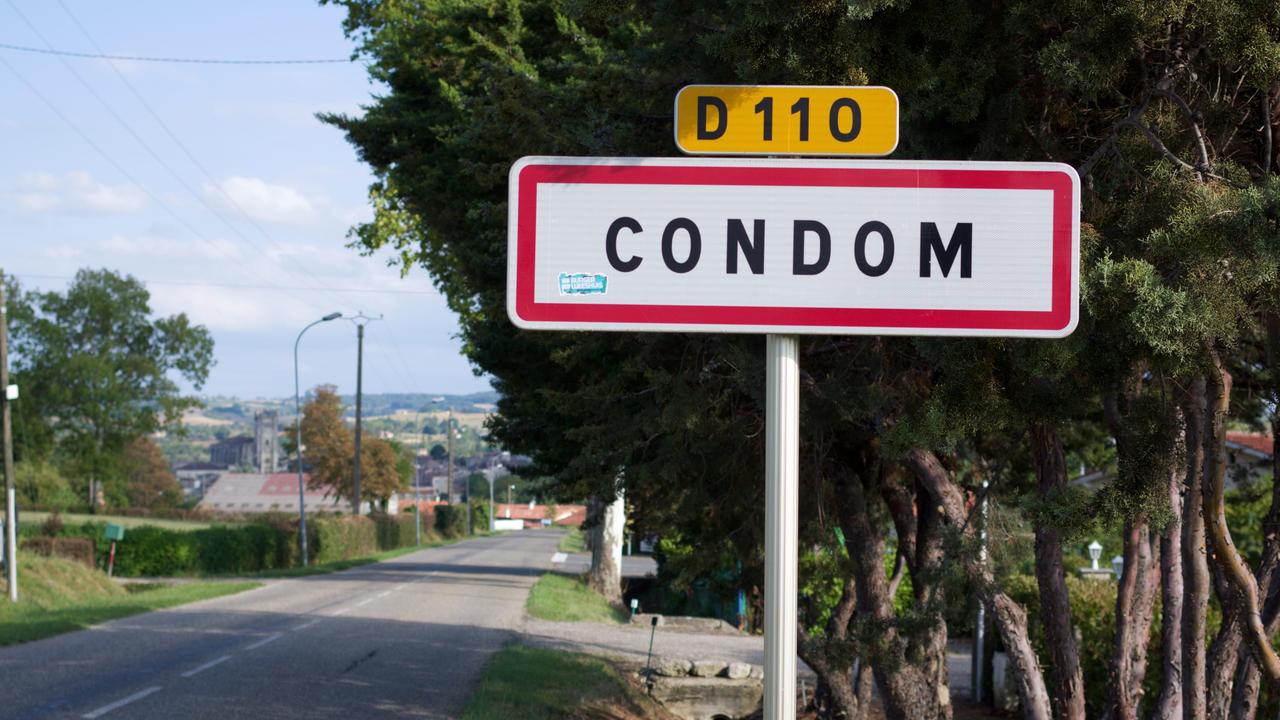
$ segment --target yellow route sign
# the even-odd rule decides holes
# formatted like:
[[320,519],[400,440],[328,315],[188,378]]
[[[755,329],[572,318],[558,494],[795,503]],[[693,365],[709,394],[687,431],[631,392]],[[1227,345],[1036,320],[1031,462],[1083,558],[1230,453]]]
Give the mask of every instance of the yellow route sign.
[[859,156],[886,156],[896,148],[898,141],[898,98],[892,89],[876,86],[777,86],[689,85],[678,91],[675,103],[675,139],[678,149],[689,154]]

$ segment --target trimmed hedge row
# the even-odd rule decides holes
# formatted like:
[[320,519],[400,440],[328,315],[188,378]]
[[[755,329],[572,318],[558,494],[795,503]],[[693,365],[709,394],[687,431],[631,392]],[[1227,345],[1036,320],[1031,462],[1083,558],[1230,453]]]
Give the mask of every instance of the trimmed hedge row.
[[[241,574],[299,565],[298,530],[296,518],[269,516],[242,525],[219,525],[194,531],[180,531],[146,525],[129,528],[123,541],[117,544],[115,573],[122,576],[164,576]],[[399,515],[385,515],[308,518],[308,543],[311,562],[318,563],[345,560],[414,545],[416,539],[415,520],[411,513]],[[110,544],[105,538],[105,523],[91,522],[63,526],[58,530],[59,538],[29,538],[23,541],[51,546],[69,538],[83,538],[87,544],[79,551],[86,560],[93,557],[96,544],[96,566],[105,567]],[[464,514],[455,510],[451,513],[437,513],[435,519],[439,528],[442,515],[448,519],[440,533],[454,538],[464,532]],[[432,538],[428,525],[424,530],[425,539]]]

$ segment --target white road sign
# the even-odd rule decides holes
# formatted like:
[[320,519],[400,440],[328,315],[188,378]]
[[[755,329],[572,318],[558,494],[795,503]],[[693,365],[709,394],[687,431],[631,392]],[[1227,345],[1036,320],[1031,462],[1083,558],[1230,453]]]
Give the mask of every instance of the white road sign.
[[1027,163],[666,158],[578,158],[534,157],[519,160],[510,171],[508,310],[513,323],[529,329],[1063,337],[1077,325],[1079,180],[1071,166],[1052,163]]

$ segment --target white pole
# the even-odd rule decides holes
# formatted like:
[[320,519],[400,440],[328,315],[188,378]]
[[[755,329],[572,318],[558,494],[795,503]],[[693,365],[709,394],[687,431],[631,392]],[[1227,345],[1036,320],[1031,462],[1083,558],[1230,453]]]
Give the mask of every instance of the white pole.
[[797,336],[769,334],[766,339],[766,440],[765,617],[765,667],[764,720],[792,720],[796,713],[796,675],[798,520],[799,360]]

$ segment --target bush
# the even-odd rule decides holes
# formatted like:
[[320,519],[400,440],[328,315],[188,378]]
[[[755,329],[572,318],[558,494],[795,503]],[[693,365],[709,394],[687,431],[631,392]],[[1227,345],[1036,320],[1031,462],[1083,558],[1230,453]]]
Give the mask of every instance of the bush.
[[309,533],[309,542],[312,562],[319,563],[350,559],[372,554],[377,551],[377,527],[374,521],[362,516],[351,516],[334,518],[318,518],[309,523],[309,530],[314,529],[314,533]]
[[411,513],[395,515],[379,514],[370,515],[370,519],[374,521],[376,528],[377,548],[382,551],[396,549],[414,545],[416,541],[415,516]]
[[458,505],[437,505],[435,509],[435,528],[440,535],[446,538],[456,538],[467,534],[465,509]]
[[31,537],[22,539],[19,544],[21,550],[47,557],[59,557],[79,562],[91,568],[96,567],[96,552],[95,543],[92,539],[84,538],[58,537]]
[[191,574],[199,569],[197,565],[199,541],[198,532],[180,532],[152,526],[141,526],[128,529],[123,541],[117,543],[115,567],[116,573],[123,576],[167,576]]

